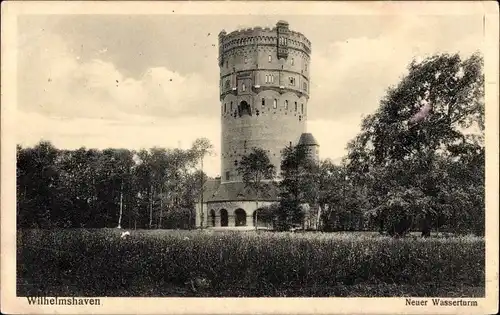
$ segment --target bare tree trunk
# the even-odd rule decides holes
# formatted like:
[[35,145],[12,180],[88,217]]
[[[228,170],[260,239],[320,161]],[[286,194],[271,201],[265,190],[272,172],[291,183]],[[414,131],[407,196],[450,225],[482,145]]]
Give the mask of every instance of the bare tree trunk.
[[162,197],[163,190],[163,186],[161,186],[160,189],[160,209],[159,226],[160,230],[162,227],[162,223],[163,207],[163,195]]
[[258,231],[258,207],[259,209],[258,204],[258,195],[257,193],[256,203],[255,218],[255,223],[254,221],[256,231]]
[[149,225],[149,229],[153,228],[152,227],[153,217],[153,187],[151,183],[150,188],[150,198],[149,202],[150,212]]
[[[128,228],[131,228],[131,211],[128,211]],[[130,196],[129,198],[129,204],[130,202]]]
[[320,221],[322,208],[321,205],[318,205],[318,208],[316,222],[316,228],[314,229],[318,230],[320,229],[320,225],[321,219]]
[[123,212],[123,181],[122,179],[120,190],[120,210],[118,224],[118,229],[121,229],[121,224]]
[[203,157],[202,155],[201,162],[200,183],[200,224],[201,229],[203,229],[204,220],[203,203],[204,184],[203,181]]

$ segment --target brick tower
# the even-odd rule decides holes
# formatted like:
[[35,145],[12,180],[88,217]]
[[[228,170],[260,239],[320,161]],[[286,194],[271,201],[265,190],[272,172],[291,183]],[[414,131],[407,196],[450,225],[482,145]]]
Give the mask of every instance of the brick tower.
[[223,30],[219,35],[220,98],[221,104],[222,143],[221,162],[221,176],[222,183],[241,180],[236,171],[239,160],[255,146],[266,150],[272,163],[279,169],[282,149],[291,143],[296,143],[305,130],[307,117],[307,101],[309,97],[309,76],[311,44],[304,35],[290,30],[287,22],[279,21],[274,29],[259,27],[237,31],[227,34]]
[[[204,219],[203,226],[252,226],[252,218],[256,209],[252,192],[246,191],[239,175],[236,170],[242,157],[251,152],[253,147],[264,148],[279,175],[282,149],[291,144],[298,144],[300,137],[306,131],[307,113],[307,102],[309,98],[309,82],[311,43],[303,34],[290,30],[288,22],[280,21],[272,28],[264,28],[258,27],[235,31],[228,34],[223,30],[219,35],[220,100],[221,130],[221,179],[206,184],[204,198],[204,213],[197,216],[197,226]],[[277,200],[275,194],[262,201],[262,206]]]

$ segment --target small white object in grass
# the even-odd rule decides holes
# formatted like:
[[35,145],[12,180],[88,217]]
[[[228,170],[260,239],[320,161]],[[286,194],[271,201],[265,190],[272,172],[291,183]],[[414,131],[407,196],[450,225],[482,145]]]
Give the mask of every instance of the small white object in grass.
[[126,237],[130,236],[130,232],[128,231],[123,232],[121,234],[121,238],[128,238]]

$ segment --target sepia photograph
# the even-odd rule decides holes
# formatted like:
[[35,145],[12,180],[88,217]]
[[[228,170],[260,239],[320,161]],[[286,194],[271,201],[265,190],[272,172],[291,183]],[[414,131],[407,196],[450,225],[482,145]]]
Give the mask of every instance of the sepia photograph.
[[[492,2],[448,3],[319,2],[155,2],[45,2],[18,3],[8,0],[2,11],[2,67],[2,312],[25,313],[45,312],[146,313],[152,300],[131,298],[156,298],[158,305],[150,313],[293,313],[287,300],[301,305],[295,312],[321,313],[329,308],[314,305],[315,298],[340,305],[350,298],[345,310],[360,313],[381,312],[430,313],[485,313],[498,311],[498,6]],[[389,304],[365,310],[364,300],[376,302],[378,298],[393,298]],[[208,297],[214,304],[208,310],[203,302]],[[113,309],[108,298],[117,298]]]

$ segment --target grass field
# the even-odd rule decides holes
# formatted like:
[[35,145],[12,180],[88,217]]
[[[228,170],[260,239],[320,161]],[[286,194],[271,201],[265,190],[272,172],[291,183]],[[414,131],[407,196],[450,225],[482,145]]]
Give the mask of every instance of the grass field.
[[263,232],[138,230],[132,232],[128,239],[120,238],[121,231],[114,229],[70,229],[66,230],[24,230],[18,232],[17,267],[17,296],[35,295],[50,296],[260,296],[419,296],[484,297],[485,239],[474,237],[431,238],[427,239],[414,238],[394,239],[380,236],[376,233],[281,233]]

